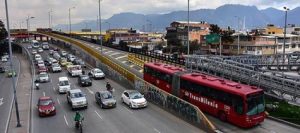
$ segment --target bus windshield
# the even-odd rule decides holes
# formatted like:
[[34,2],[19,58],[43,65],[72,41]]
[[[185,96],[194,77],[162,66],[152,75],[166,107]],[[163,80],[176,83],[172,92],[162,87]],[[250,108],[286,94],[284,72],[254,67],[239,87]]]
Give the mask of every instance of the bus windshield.
[[251,95],[247,96],[247,115],[251,116],[252,115],[256,115],[264,111],[265,109],[264,98],[263,93],[261,93],[259,94]]

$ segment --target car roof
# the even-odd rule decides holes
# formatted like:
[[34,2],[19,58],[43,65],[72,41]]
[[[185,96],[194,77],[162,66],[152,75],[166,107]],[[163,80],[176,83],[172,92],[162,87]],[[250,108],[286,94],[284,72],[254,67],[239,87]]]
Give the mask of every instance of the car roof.
[[83,92],[79,89],[72,89],[68,92],[72,93]]
[[43,72],[39,73],[40,75],[43,74],[48,74],[46,72]]
[[123,92],[133,93],[134,92],[138,92],[139,94],[139,91],[135,90],[126,90]]

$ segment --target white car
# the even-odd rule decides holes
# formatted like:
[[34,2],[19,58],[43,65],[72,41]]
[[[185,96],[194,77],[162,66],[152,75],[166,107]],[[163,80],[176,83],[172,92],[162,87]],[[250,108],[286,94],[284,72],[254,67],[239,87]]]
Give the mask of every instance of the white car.
[[121,100],[122,102],[126,104],[131,108],[142,108],[147,107],[147,102],[143,95],[139,92],[136,90],[126,90],[122,93]]
[[7,62],[9,60],[4,56],[3,55],[1,61],[3,62]]
[[41,72],[38,76],[37,80],[36,81],[41,83],[44,82],[49,82],[50,80],[49,79],[49,75],[45,72]]
[[37,52],[34,48],[32,51],[33,56],[34,55],[38,53]]
[[73,76],[78,76],[82,75],[82,69],[80,65],[70,65],[72,66],[67,66],[67,70],[70,76],[75,77]]
[[68,52],[61,50],[63,51],[60,51],[61,56],[66,57],[67,53]]
[[95,79],[98,79],[103,78],[104,80],[105,76],[105,75],[102,70],[98,69],[99,68],[95,68],[93,69],[89,72],[89,76],[90,76]]
[[80,89],[72,89],[73,90],[69,90],[67,93],[67,100],[69,104],[70,104],[72,109],[80,108],[84,108],[82,107],[86,108],[88,107],[88,103],[85,95]]
[[61,72],[62,70],[61,66],[57,63],[55,63],[51,65],[51,70],[53,73],[56,72]]
[[38,52],[41,53],[43,52],[43,49],[42,48],[38,48]]
[[70,89],[71,91],[71,85],[67,77],[59,77],[58,88],[58,92],[61,93],[65,93],[69,91]]

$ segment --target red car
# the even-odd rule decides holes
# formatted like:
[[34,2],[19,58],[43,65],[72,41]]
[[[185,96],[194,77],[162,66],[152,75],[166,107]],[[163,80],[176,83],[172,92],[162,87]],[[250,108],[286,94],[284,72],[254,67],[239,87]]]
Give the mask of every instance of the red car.
[[44,72],[48,72],[48,68],[47,70],[46,66],[40,66],[39,65],[38,70],[39,73]]
[[54,103],[54,102],[51,97],[47,97],[48,96],[44,97],[40,97],[37,105],[38,107],[39,116],[51,116],[56,114],[56,109]]

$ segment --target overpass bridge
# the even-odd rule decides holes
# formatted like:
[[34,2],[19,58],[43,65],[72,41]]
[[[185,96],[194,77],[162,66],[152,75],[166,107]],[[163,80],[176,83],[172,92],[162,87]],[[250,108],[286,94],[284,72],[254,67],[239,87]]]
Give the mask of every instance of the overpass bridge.
[[[47,33],[36,33],[38,34],[50,37],[50,40],[60,40],[67,43],[72,45],[73,46],[77,47],[90,56],[96,60],[98,60],[103,63],[104,63],[111,68],[112,68],[112,72],[113,71],[119,72],[122,76],[123,77],[129,81],[134,84],[135,88],[138,89],[141,87],[144,88],[140,91],[147,93],[148,90],[149,92],[149,86],[151,86],[151,88],[155,88],[155,87],[143,82],[142,79],[140,79],[126,68],[118,63],[114,60],[110,58],[103,57],[104,55],[99,52],[99,46],[96,44],[90,44],[83,41],[82,41],[68,37],[55,34]],[[267,122],[262,123],[261,126],[248,130],[248,131],[253,132],[271,132],[273,131],[274,123],[277,123],[274,125],[278,125],[278,127],[282,127],[275,130],[281,131],[285,131],[290,129],[292,127],[287,127],[286,129],[282,130],[283,124],[279,123],[266,119]],[[242,132],[246,130],[244,129],[237,129],[236,127],[226,123],[221,122],[218,120],[212,117],[208,116],[209,119],[213,120],[214,124],[216,124],[216,127],[222,130],[222,131],[235,132]],[[211,128],[215,131],[216,128]],[[209,124],[202,124],[205,125],[211,125]],[[158,92],[162,92],[159,90],[158,88]],[[200,114],[202,113],[198,113],[196,114]],[[198,117],[201,118],[203,117]],[[210,126],[213,127],[215,126]]]

